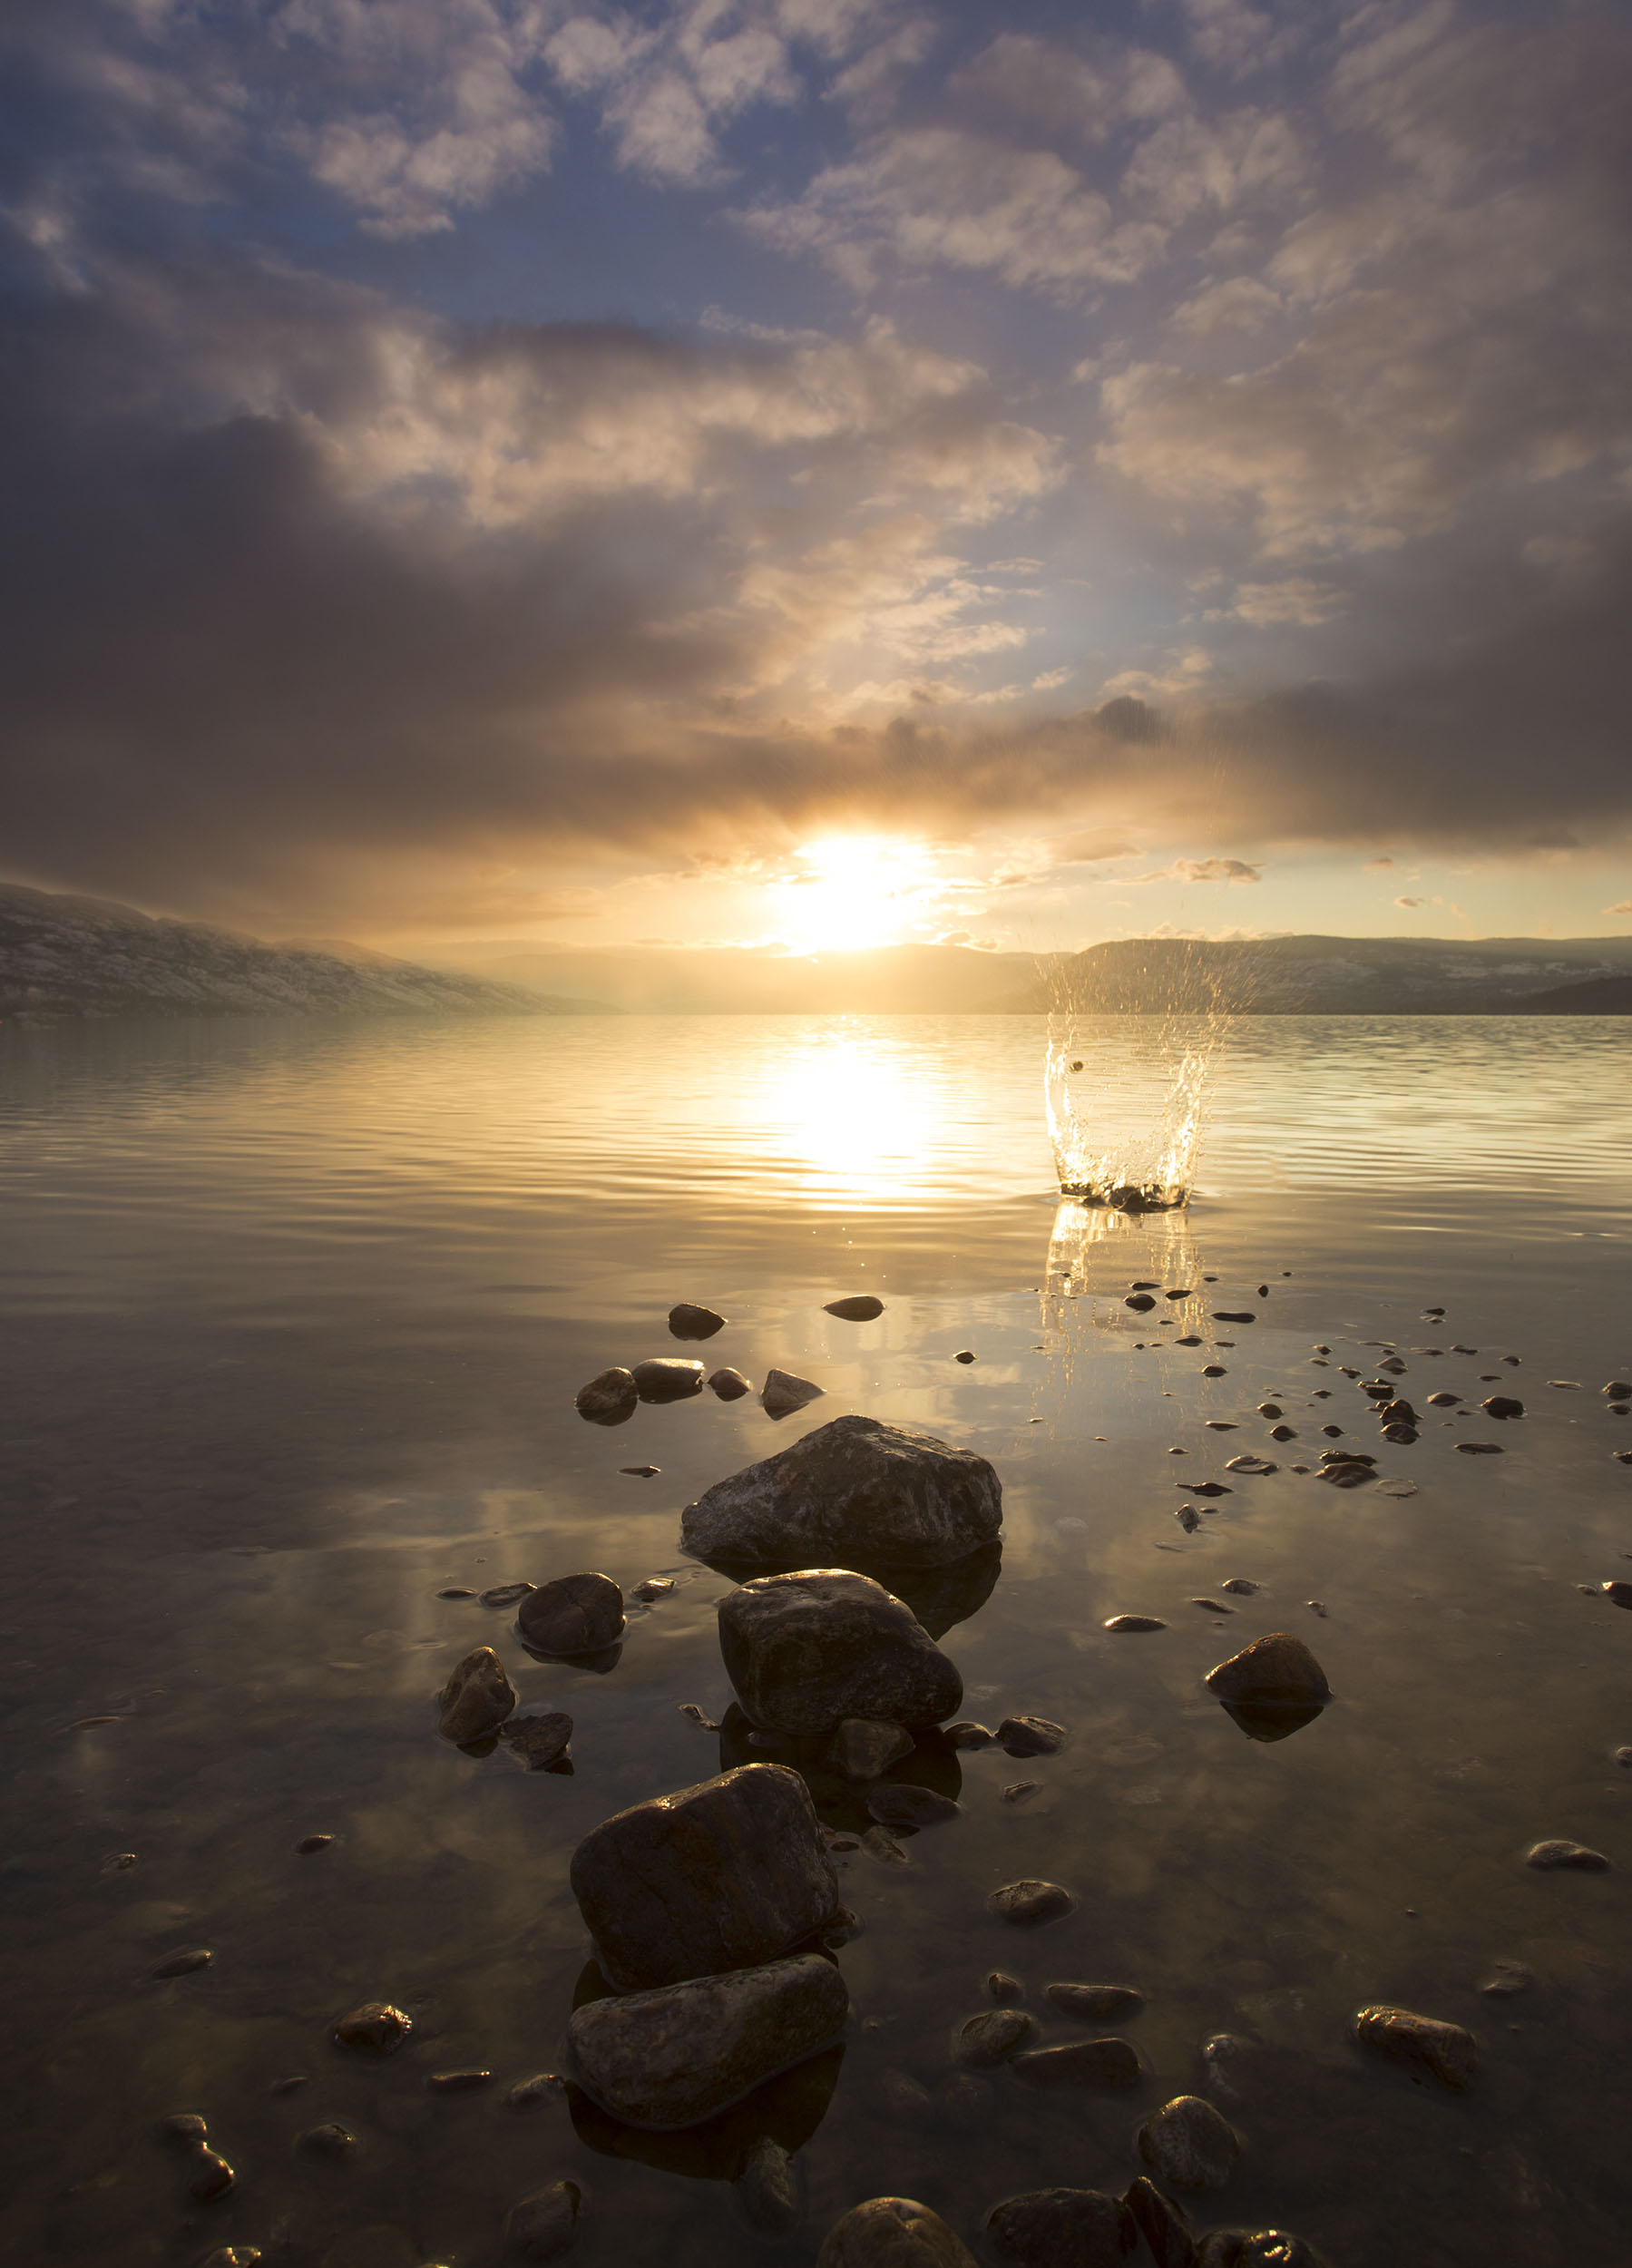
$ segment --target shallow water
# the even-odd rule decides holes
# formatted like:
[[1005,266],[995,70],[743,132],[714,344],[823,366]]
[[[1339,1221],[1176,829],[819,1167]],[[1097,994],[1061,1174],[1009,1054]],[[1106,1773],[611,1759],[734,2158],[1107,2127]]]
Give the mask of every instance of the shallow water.
[[[1128,1219],[1059,1203],[1041,1110],[1042,1019],[607,1019],[455,1024],[111,1026],[0,1038],[9,1832],[0,1909],[15,1966],[5,2111],[16,2259],[190,2265],[226,2242],[327,2268],[487,2267],[509,2203],[562,2174],[591,2193],[575,2258],[603,2263],[809,2261],[836,2215],[870,2194],[918,2195],[968,2234],[1000,2197],[1041,2185],[1126,2185],[1140,2116],[1204,2080],[1199,2043],[1222,2029],[1262,2043],[1257,2076],[1226,2108],[1246,2140],[1236,2175],[1198,2224],[1294,2228],[1343,2268],[1626,2262],[1632,1782],[1632,1617],[1582,1591],[1632,1567],[1632,1431],[1598,1390],[1631,1372],[1632,1134],[1625,1022],[1247,1020],[1218,1057],[1195,1200],[1184,1214]],[[933,1428],[992,1457],[1006,1489],[1002,1579],[945,1635],[977,1717],[1037,1712],[1071,1727],[1060,1757],[962,1756],[960,1819],[912,1839],[905,1870],[842,1855],[842,1893],[865,1927],[840,1956],[855,2010],[845,2042],[764,2112],[797,2150],[805,2216],[777,2245],[746,2228],[731,2197],[741,2126],[680,2144],[503,2100],[514,2079],[555,2068],[587,1943],[565,1877],[574,1842],[609,1812],[737,1762],[676,1706],[726,1713],[712,1611],[727,1580],[679,1557],[678,1512],[710,1481],[847,1409]],[[1021,1975],[1049,2042],[1083,2035],[1041,2002],[1051,1979],[1138,1985],[1137,2095],[1035,2095],[1000,2073],[949,2093],[948,2036],[997,1965]],[[572,1390],[601,1366],[670,1351],[666,1310],[686,1297],[732,1318],[704,1353],[757,1375],[773,1363],[817,1379],[826,1398],[777,1426],[751,1402],[647,1407],[615,1432],[577,1419]],[[528,1660],[503,1615],[435,1594],[579,1569],[680,1577],[601,1677]],[[523,1697],[574,1716],[571,1777],[441,1744],[429,1698],[459,1654],[496,1643]],[[1224,1654],[1276,1628],[1313,1644],[1337,1696],[1314,1724],[1273,1746],[1246,1740],[1199,1681]],[[1380,1999],[1472,2026],[1484,2060],[1468,2097],[1432,2095],[1349,2044],[1347,2018]],[[1520,1393],[1522,1422],[1432,1412],[1415,1446],[1384,1445],[1344,1363],[1367,1375],[1396,1344],[1407,1395]],[[155,2121],[200,2110],[240,2178],[225,2203],[193,2206]],[[409,2009],[416,2032],[392,2063],[359,2071],[325,2044],[330,2019],[373,1996]],[[989,1889],[1029,1873],[1067,1883],[1078,1911],[1031,1935],[987,1916]],[[1416,1493],[1332,1490],[1311,1474],[1326,1422]],[[1522,1851],[1560,1834],[1608,1853],[1608,1874],[1534,1873]],[[1121,1304],[1143,1277],[1198,1289],[1168,1328]],[[294,2136],[331,2117],[360,2137],[349,2166],[301,2158]],[[496,2075],[483,2092],[430,2096],[427,2073],[477,2063]],[[1187,1536],[1177,1475],[1231,1487]],[[1238,1574],[1266,1586],[1226,1617],[1187,1603]],[[821,1303],[862,1289],[887,1301],[876,1325],[840,1324]],[[1476,1990],[1500,1958],[1536,1972],[1518,1999]],[[1273,1393],[1300,1437],[1276,1451],[1256,1405]],[[155,1983],[154,1964],[196,1944],[212,1967]],[[1164,1617],[1159,1634],[1106,1634],[1121,1611]],[[1276,1458],[1273,1476],[1226,1475],[1244,1450]]]

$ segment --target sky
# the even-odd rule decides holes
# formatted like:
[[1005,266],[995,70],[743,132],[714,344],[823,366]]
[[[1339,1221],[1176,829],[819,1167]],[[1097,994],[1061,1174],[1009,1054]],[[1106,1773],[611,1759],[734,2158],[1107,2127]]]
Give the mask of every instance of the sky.
[[772,952],[911,941],[1045,951],[1134,933],[1576,936],[1632,932],[1632,15],[1618,5],[1427,0],[703,0],[625,8],[565,0],[52,0],[5,18],[0,103],[0,870],[10,879],[275,935],[578,945],[751,943]]

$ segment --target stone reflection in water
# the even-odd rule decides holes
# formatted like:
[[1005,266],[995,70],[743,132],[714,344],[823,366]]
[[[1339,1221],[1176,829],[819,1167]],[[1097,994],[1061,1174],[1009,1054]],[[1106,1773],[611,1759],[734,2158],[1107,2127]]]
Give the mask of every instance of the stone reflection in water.
[[[868,1806],[867,1784],[848,1778],[834,1757],[831,1735],[801,1738],[757,1730],[738,1704],[733,1702],[719,1727],[720,1771],[725,1772],[747,1764],[777,1763],[798,1772],[808,1788],[819,1819],[829,1829],[860,1837],[874,1823]],[[920,1732],[908,1751],[887,1767],[874,1784],[895,1784],[925,1789],[956,1802],[962,1794],[963,1774],[958,1752],[939,1727]]]
[[[938,1640],[958,1624],[971,1618],[991,1598],[1002,1568],[1002,1545],[996,1540],[953,1562],[939,1567],[904,1569],[861,1552],[849,1554],[843,1562],[845,1570],[867,1576],[907,1605],[930,1637]],[[709,1557],[701,1562],[739,1585],[764,1575],[790,1569],[787,1567],[757,1560]]]
[[1323,1702],[1289,1702],[1238,1705],[1224,1704],[1224,1711],[1250,1739],[1262,1743],[1279,1742],[1315,1721],[1324,1711]]
[[[732,2184],[740,2178],[757,2144],[767,2138],[792,2156],[808,2143],[829,2111],[846,2050],[841,2041],[768,2081],[736,2105],[702,2124],[677,2131],[650,2130],[628,2125],[600,2107],[576,2085],[568,2086],[570,2113],[578,2139],[601,2156],[640,2162],[660,2172]],[[592,1961],[581,1978],[573,2006],[584,2005],[608,1988]]]

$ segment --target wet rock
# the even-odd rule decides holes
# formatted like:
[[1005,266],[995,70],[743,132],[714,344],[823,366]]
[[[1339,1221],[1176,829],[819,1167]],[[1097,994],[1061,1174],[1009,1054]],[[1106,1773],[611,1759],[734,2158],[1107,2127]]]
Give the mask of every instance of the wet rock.
[[1497,1454],[1502,1453],[1500,1445],[1489,1442],[1462,1441],[1454,1445],[1460,1453],[1474,1455]]
[[662,1404],[694,1396],[702,1391],[706,1368],[699,1360],[674,1357],[659,1357],[643,1360],[633,1366],[631,1374],[639,1399],[643,1403]]
[[1205,1680],[1216,1696],[1226,1704],[1258,1707],[1288,1705],[1324,1704],[1331,1696],[1324,1672],[1306,1645],[1293,1634],[1276,1633],[1262,1637],[1208,1672]]
[[698,1341],[709,1338],[725,1326],[727,1317],[706,1306],[682,1302],[671,1308],[667,1318],[671,1335],[681,1340]]
[[614,1366],[601,1373],[578,1390],[574,1403],[579,1414],[589,1422],[609,1426],[622,1423],[633,1415],[640,1397],[634,1374],[626,1368]]
[[876,1823],[865,1831],[860,1840],[860,1846],[871,1857],[880,1863],[897,1868],[906,1868],[911,1862],[907,1853],[884,1826]]
[[489,1647],[478,1647],[466,1655],[455,1667],[437,1697],[440,1712],[439,1729],[443,1736],[456,1744],[473,1743],[494,1732],[512,1716],[517,1705],[517,1696],[495,1651]]
[[236,2172],[224,2156],[204,2145],[200,2145],[189,2156],[186,2188],[190,2195],[199,2202],[214,2202],[225,2196],[235,2185]]
[[970,1364],[974,1363],[977,1358],[975,1353],[971,1350],[961,1350],[954,1354],[953,1359],[962,1364]]
[[1064,1746],[1067,1737],[1066,1727],[1035,1716],[1006,1716],[997,1727],[996,1738],[1010,1756],[1017,1759],[1057,1753]]
[[547,1770],[565,1755],[573,1732],[573,1719],[563,1712],[513,1716],[501,1730],[500,1737],[530,1771]]
[[891,1765],[911,1752],[914,1743],[912,1736],[900,1724],[850,1717],[842,1721],[825,1755],[848,1778],[865,1782],[878,1778]]
[[1493,1419],[1507,1420],[1520,1417],[1524,1414],[1525,1406],[1521,1401],[1512,1396],[1496,1395],[1486,1399],[1481,1405],[1485,1413]]
[[438,1590],[435,1595],[438,1599],[447,1601],[468,1599],[476,1595],[470,1588],[455,1587],[448,1587]]
[[310,2083],[310,2075],[306,2073],[292,2073],[285,2076],[274,2082],[269,2091],[275,2097],[280,2097],[293,2093]]
[[1414,1426],[1419,1422],[1418,1414],[1411,1402],[1402,1398],[1396,1398],[1382,1405],[1377,1413],[1381,1422],[1386,1424],[1400,1424]]
[[474,2067],[468,2067],[440,2071],[428,2076],[425,2084],[428,2091],[439,2094],[454,2094],[478,2090],[490,2084],[494,2075],[490,2069]]
[[729,1593],[718,1608],[723,1664],[748,1716],[760,1727],[797,1736],[830,1733],[847,1717],[862,1717],[914,1726],[933,1724],[952,1715],[963,1697],[962,1678],[904,1603],[867,1577],[836,1569],[817,1569],[756,1579]]
[[655,1577],[643,1579],[633,1588],[631,1596],[640,1602],[649,1604],[669,1596],[677,1589],[677,1579],[673,1578]]
[[571,1883],[609,1980],[619,1989],[653,1987],[766,1962],[823,1927],[838,1903],[837,1881],[805,1781],[786,1765],[748,1765],[675,1794],[635,1805],[602,1823],[580,1843],[571,1864]]
[[972,1720],[957,1720],[943,1727],[944,1736],[953,1748],[959,1750],[975,1750],[992,1744],[995,1736],[991,1729]]
[[1013,2057],[1035,2029],[1034,2019],[1022,2009],[1013,2007],[1001,2007],[966,2019],[953,2031],[952,2055],[960,2065],[972,2068],[995,2067]]
[[1614,1760],[1617,1765],[1625,1769],[1632,1769],[1632,1745],[1617,1746],[1614,1753]]
[[849,1565],[857,1556],[902,1568],[942,1567],[959,1560],[997,1539],[1002,1526],[1002,1489],[987,1460],[931,1436],[854,1414],[833,1420],[787,1449],[714,1485],[682,1514],[681,1541],[686,1551],[701,1558],[779,1566]]
[[516,2083],[507,2092],[505,2100],[510,2107],[519,2111],[532,2109],[542,2103],[565,2098],[566,2082],[561,2075],[553,2072],[541,2072]]
[[1132,2215],[1123,2200],[1094,2190],[1060,2187],[1023,2194],[1001,2202],[987,2216],[984,2231],[989,2249],[1006,2268],[1117,2268],[1133,2253],[1138,2238]]
[[723,1366],[712,1372],[708,1380],[708,1385],[718,1398],[728,1402],[742,1398],[753,1392],[751,1381],[738,1370],[728,1366]]
[[714,2116],[767,2080],[829,2045],[843,2029],[849,2004],[845,1985],[836,1967],[817,1954],[807,1954],[722,1975],[701,1976],[666,1988],[592,2000],[574,2010],[569,2023],[569,2042],[577,2077],[591,2097],[616,2116],[640,2126],[659,2129],[685,2127]]
[[620,1474],[626,1477],[639,1477],[643,1478],[659,1477],[661,1469],[649,1463],[619,1468]]
[[520,1580],[494,1586],[485,1589],[479,1596],[479,1602],[485,1609],[503,1609],[517,1604],[536,1588],[529,1581]]
[[906,1784],[883,1782],[869,1789],[866,1799],[869,1815],[887,1827],[918,1829],[948,1823],[960,1815],[962,1806],[954,1800],[933,1790]]
[[825,1390],[813,1382],[793,1374],[774,1368],[767,1373],[760,1396],[761,1404],[768,1417],[777,1419],[791,1414],[823,1395]]
[[1284,1413],[1282,1406],[1273,1402],[1266,1402],[1258,1405],[1258,1414],[1267,1420],[1275,1420],[1281,1418]]
[[1610,1579],[1600,1583],[1599,1588],[1601,1594],[1617,1607],[1632,1609],[1632,1581],[1619,1579]]
[[985,1982],[985,1989],[992,2001],[1001,2006],[1011,2006],[1024,2000],[1025,1988],[1021,1980],[1007,1972],[994,1970],[989,1973]]
[[1227,1461],[1226,1469],[1235,1472],[1254,1476],[1268,1476],[1280,1469],[1274,1461],[1249,1453],[1238,1456]]
[[254,2246],[223,2246],[211,2251],[200,2263],[200,2268],[255,2268],[265,2258],[260,2249]]
[[799,2215],[795,2165],[789,2152],[769,2136],[761,2135],[750,2146],[734,2185],[734,2197],[748,2225],[763,2234],[777,2235],[790,2229]]
[[168,1957],[154,1967],[150,1973],[153,1980],[170,1980],[194,1973],[210,1966],[214,1957],[211,1950],[200,1948],[178,1952]]
[[1190,1487],[1189,1492],[1199,1497],[1217,1498],[1234,1492],[1228,1485],[1213,1481],[1205,1481]]
[[1534,1982],[1534,1973],[1525,1963],[1505,1958],[1495,1960],[1490,1973],[1478,1983],[1477,1989],[1486,1997],[1502,1999],[1515,1997],[1530,1989]]
[[1196,2268],[1325,2268],[1322,2257],[1302,2239],[1278,2229],[1253,2232],[1228,2230],[1208,2232],[1195,2253]]
[[1182,1506],[1176,1510],[1175,1517],[1186,1534],[1195,1533],[1201,1524],[1201,1516],[1191,1506]]
[[1159,1618],[1139,1614],[1120,1614],[1106,1620],[1102,1626],[1108,1632],[1123,1633],[1154,1632],[1166,1629],[1168,1626]]
[[357,2155],[358,2146],[356,2136],[342,2126],[335,2122],[323,2122],[304,2131],[298,2138],[297,2146],[309,2155],[337,2163],[347,2162]]
[[1136,2086],[1141,2074],[1138,2059],[1131,2045],[1119,2038],[1102,2038],[1031,2051],[1016,2057],[1010,2067],[1017,2077],[1031,2087],[1049,2089],[1079,2088],[1121,2090]]
[[1568,1871],[1598,1872],[1608,1871],[1611,1862],[1607,1856],[1578,1843],[1563,1839],[1538,1841],[1525,1853],[1525,1864],[1539,1871]]
[[699,1706],[694,1703],[677,1704],[678,1712],[706,1732],[718,1733],[720,1729],[720,1722],[709,1717]]
[[1459,1395],[1450,1392],[1441,1392],[1430,1395],[1427,1399],[1429,1407],[1446,1408],[1457,1406],[1462,1398]]
[[1193,2268],[1197,2254],[1187,2215],[1176,2202],[1167,2197],[1148,2177],[1140,2175],[1130,2184],[1124,2199],[1158,2268]]
[[926,2206],[912,2199],[879,2196],[851,2208],[828,2232],[817,2255],[816,2268],[977,2268],[972,2255],[946,2223]]
[[1353,2020],[1353,2033],[1359,2045],[1402,2066],[1414,2079],[1431,2078],[1451,2091],[1466,2091],[1476,2075],[1479,2052],[1474,2036],[1460,2025],[1426,2018],[1395,2007],[1380,2005],[1360,2009]]
[[178,2144],[192,2146],[204,2143],[208,2137],[207,2121],[200,2114],[171,2114],[160,2122],[159,2131],[165,2139]]
[[1011,1804],[1021,1803],[1039,1790],[1042,1784],[1033,1780],[1023,1780],[1003,1785],[1001,1791],[1001,1800]]
[[1271,1430],[1271,1438],[1279,1442],[1284,1442],[1297,1439],[1296,1429],[1284,1423],[1274,1426]]
[[1038,1879],[1023,1879],[1003,1886],[992,1893],[987,1900],[988,1911],[1012,1925],[1025,1927],[1040,1926],[1059,1919],[1074,1910],[1077,1901],[1074,1896],[1060,1885]]
[[1068,1983],[1051,1983],[1045,1988],[1045,1998],[1059,2012],[1078,2021],[1104,2022],[1124,2020],[1137,2014],[1146,2005],[1143,1994],[1129,1986]]
[[383,2002],[363,2003],[338,2019],[332,2027],[332,2037],[337,2046],[381,2058],[396,2053],[412,2030],[412,2019],[394,2005]]
[[1246,1596],[1255,1595],[1263,1589],[1264,1586],[1249,1579],[1233,1578],[1224,1580],[1219,1587],[1224,1591],[1234,1595]]
[[1416,1442],[1420,1436],[1414,1425],[1403,1422],[1393,1422],[1383,1428],[1383,1438],[1392,1443],[1402,1445],[1408,1445]]
[[332,1833],[318,1833],[302,1837],[293,1848],[298,1855],[315,1855],[331,1847],[336,1840]]
[[1240,2147],[1239,2136],[1214,2106],[1199,2096],[1186,2095],[1172,2098],[1141,2125],[1137,2137],[1139,2155],[1162,2187],[1185,2191],[1210,2191],[1226,2185]]
[[1156,1300],[1148,1294],[1136,1294],[1126,1296],[1123,1303],[1126,1307],[1138,1313],[1149,1312],[1156,1306]]
[[846,1321],[862,1322],[875,1320],[884,1312],[884,1303],[875,1295],[847,1295],[825,1305],[825,1312]]
[[521,2200],[508,2211],[502,2239],[505,2253],[519,2261],[540,2262],[553,2259],[569,2249],[576,2237],[585,2199],[579,2185],[570,2180],[559,2180]]
[[1206,1378],[1217,1378],[1227,1374],[1226,1366],[1209,1364],[1203,1367],[1201,1375]]
[[1632,1398],[1632,1383],[1621,1380],[1612,1380],[1605,1384],[1600,1390],[1603,1396],[1611,1401]]
[[624,1599],[620,1586],[602,1573],[581,1572],[557,1579],[533,1590],[523,1602],[517,1616],[517,1627],[527,1644],[540,1653],[563,1658],[597,1652],[616,1643],[625,1630]]

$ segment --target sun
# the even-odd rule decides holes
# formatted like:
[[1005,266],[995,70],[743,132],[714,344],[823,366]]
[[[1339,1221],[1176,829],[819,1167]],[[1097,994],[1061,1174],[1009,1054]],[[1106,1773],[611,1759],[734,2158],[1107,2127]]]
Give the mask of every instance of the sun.
[[788,949],[799,953],[868,949],[899,943],[922,924],[937,885],[928,846],[899,837],[841,835],[813,841],[798,847],[794,871],[770,885],[776,907],[776,929]]

